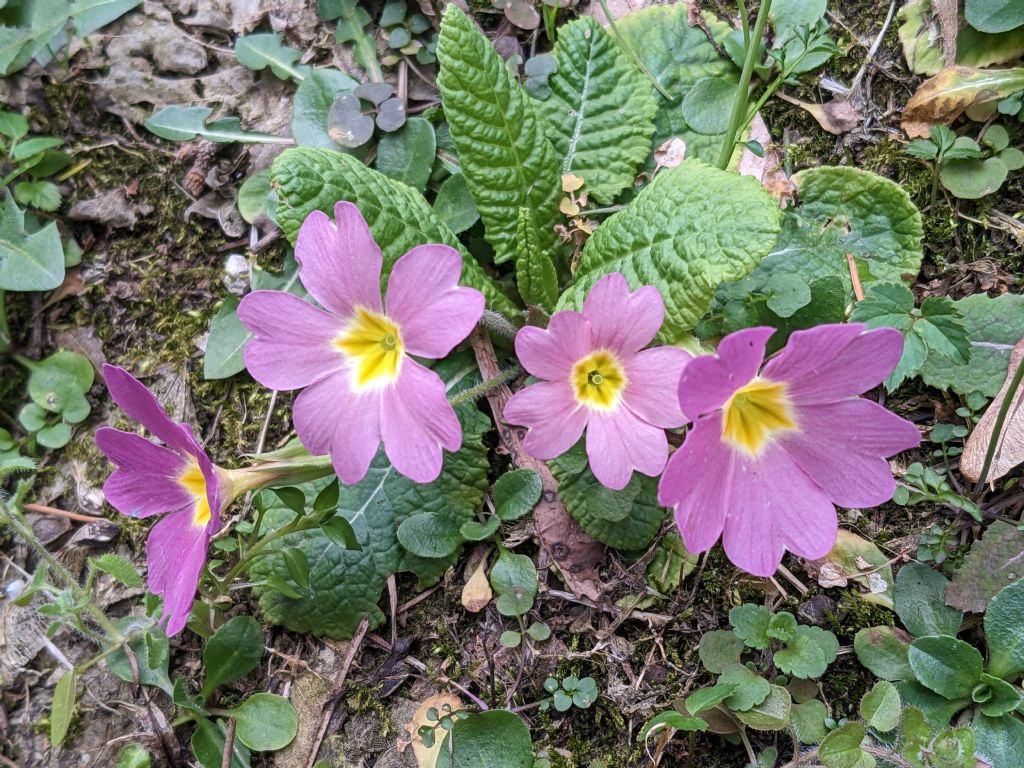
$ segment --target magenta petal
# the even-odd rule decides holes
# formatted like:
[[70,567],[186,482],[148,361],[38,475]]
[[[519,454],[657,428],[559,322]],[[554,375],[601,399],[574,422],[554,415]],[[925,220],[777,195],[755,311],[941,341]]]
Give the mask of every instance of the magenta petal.
[[628,484],[634,470],[650,476],[656,476],[663,470],[668,454],[668,443],[663,429],[647,423],[621,405],[617,410],[607,412],[595,411],[590,414],[587,426],[586,447],[591,470],[600,483],[614,490],[621,490]]
[[689,353],[681,349],[666,346],[643,350],[625,360],[626,377],[628,384],[622,395],[625,404],[635,413],[649,423],[664,428],[675,428],[685,423],[677,395],[679,383],[684,368],[693,358]]
[[720,341],[715,355],[698,356],[686,365],[681,376],[678,389],[680,403],[682,411],[688,421],[719,408],[741,387],[750,382],[756,375],[763,360],[766,344],[775,329],[764,327],[756,327],[738,331],[727,336]]
[[528,454],[537,459],[550,460],[566,452],[577,443],[587,425],[588,411],[576,403],[569,384],[565,381],[536,383],[519,391],[505,404],[504,417],[508,424],[529,427],[523,446]]
[[410,250],[397,261],[389,277],[385,303],[387,316],[398,324],[407,352],[413,355],[430,358],[442,358],[448,355],[454,347],[467,337],[481,317],[485,302],[483,294],[475,289],[458,286],[462,265],[461,255],[454,249],[446,245],[420,245]]
[[403,363],[397,382],[383,391],[383,405],[381,413],[381,431],[386,454],[396,469],[402,474],[416,482],[425,483],[434,481],[439,476],[442,465],[442,447],[452,451],[458,450],[462,442],[461,427],[453,408],[447,399],[444,383],[436,373],[407,358]]
[[365,219],[354,204],[342,201],[335,204],[334,223],[323,211],[314,211],[303,221],[296,240],[295,256],[300,266],[300,277],[303,284],[314,298],[327,309],[343,318],[349,318],[359,305],[375,312],[382,312],[380,284],[382,264],[382,253],[373,238]]
[[723,534],[723,546],[730,561],[740,568],[754,575],[768,577],[775,573],[787,549],[802,557],[816,559],[823,557],[833,547],[837,533],[837,518],[835,509],[824,492],[800,468],[778,444],[770,446],[755,460],[737,454],[732,474],[732,496]]
[[103,364],[102,373],[112,399],[129,415],[170,447],[182,453],[197,455],[203,451],[189,432],[185,431],[169,417],[152,393],[142,384],[124,369],[113,365]]
[[192,607],[204,563],[210,538],[208,526],[198,526],[193,523],[194,509],[190,507],[164,517],[152,528],[147,543],[148,583],[150,591],[163,596],[164,610],[163,618],[168,620],[167,635],[175,635],[185,626]]
[[567,309],[553,314],[546,330],[530,326],[520,329],[515,338],[515,348],[517,356],[525,369],[535,376],[550,380],[567,379],[575,363],[590,354],[594,349],[590,324],[581,314]]
[[798,407],[796,413],[800,430],[779,436],[779,444],[793,459],[826,493],[835,504],[844,507],[872,507],[890,500],[895,489],[895,482],[885,457],[918,446],[921,436],[914,425],[873,402],[860,398],[852,398],[835,403]]
[[788,383],[788,396],[796,403],[822,403],[860,394],[880,384],[891,372],[901,357],[903,348],[903,335],[894,328],[882,328],[864,331],[864,326],[859,324],[825,325],[793,333],[784,349],[764,367],[764,377]]
[[335,373],[303,390],[296,398],[293,409],[293,419],[298,436],[305,447],[316,456],[330,453],[334,467],[343,483],[354,484],[363,479],[380,445],[381,390],[374,390],[358,393],[351,390],[348,370]]
[[644,286],[632,293],[625,277],[619,273],[611,273],[600,279],[590,290],[584,302],[583,313],[593,328],[594,347],[608,349],[623,355],[634,353],[649,344],[661,326],[664,318],[664,304],[660,292],[654,286]]
[[301,388],[321,379],[344,365],[344,357],[333,344],[343,327],[342,321],[337,317],[315,307],[292,294],[280,291],[260,290],[247,295],[238,306],[238,317],[255,336],[245,348],[244,355],[247,368],[255,379],[268,388],[282,390]]
[[704,552],[714,546],[722,532],[732,497],[732,470],[734,454],[721,440],[722,423],[720,413],[697,420],[686,436],[685,442],[669,459],[659,484],[659,503],[667,507],[674,507],[675,519],[687,550],[692,553]]
[[161,513],[178,510],[193,503],[192,495],[177,481],[187,464],[186,460],[176,453],[134,434],[105,427],[97,430],[95,437],[96,444],[119,468],[110,475],[104,485],[104,493],[108,502],[122,513],[138,519]]

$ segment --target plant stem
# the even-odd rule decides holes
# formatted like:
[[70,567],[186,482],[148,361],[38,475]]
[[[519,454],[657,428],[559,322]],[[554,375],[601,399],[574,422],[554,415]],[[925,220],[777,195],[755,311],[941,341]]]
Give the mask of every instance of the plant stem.
[[5,354],[11,349],[10,334],[6,313],[5,298],[5,292],[0,289],[0,354]]
[[984,461],[975,490],[975,494],[980,494],[987,479],[998,445],[1001,441],[1002,431],[1011,406],[1016,399],[1017,392],[1024,378],[1024,359],[1019,364],[1007,390],[1006,395],[999,409],[994,426],[993,432],[988,445]]
[[755,63],[760,47],[759,43],[763,35],[767,23],[771,0],[762,0],[752,33],[749,37],[745,52],[745,60],[733,105],[729,124],[718,160],[717,166],[723,170],[727,168],[732,157],[736,142],[747,112],[746,108],[749,101],[749,89]]
[[241,555],[238,561],[226,575],[223,579],[218,580],[215,590],[215,598],[218,598],[227,592],[233,582],[255,558],[263,554],[267,547],[272,543],[290,534],[318,527],[319,523],[315,523],[307,516],[303,516],[271,533],[259,541]]
[[450,404],[455,407],[484,395],[493,389],[511,380],[523,372],[523,368],[519,365],[514,365],[509,368],[502,371],[497,375],[487,380],[476,386],[463,391],[448,400]]

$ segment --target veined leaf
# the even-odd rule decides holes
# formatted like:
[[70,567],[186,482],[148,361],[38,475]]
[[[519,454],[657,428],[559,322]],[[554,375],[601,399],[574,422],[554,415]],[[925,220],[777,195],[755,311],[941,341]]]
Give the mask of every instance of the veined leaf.
[[444,14],[437,51],[440,67],[437,82],[446,116],[466,180],[484,225],[487,239],[494,249],[496,264],[515,258],[519,208],[529,208],[534,216],[537,242],[543,252],[556,252],[558,241],[553,228],[559,218],[558,204],[562,193],[556,155],[544,133],[531,101],[519,86],[501,58],[479,31],[472,20],[454,5],[449,5]]
[[309,70],[308,66],[299,65],[296,63],[301,56],[300,51],[284,46],[280,35],[275,33],[262,33],[237,38],[235,46],[236,57],[239,62],[250,69],[259,71],[268,67],[276,77],[283,80],[290,79],[298,82],[304,79]]
[[458,249],[463,257],[462,283],[484,291],[488,305],[499,311],[516,312],[515,306],[495,285],[447,226],[437,216],[423,197],[405,184],[397,182],[366,166],[355,158],[329,150],[299,148],[287,150],[276,159],[271,169],[271,179],[278,188],[280,200],[277,212],[279,224],[290,241],[294,242],[302,222],[313,210],[321,210],[332,216],[335,202],[342,200],[351,201],[359,207],[384,255],[383,277],[387,276],[396,260],[415,245],[427,243],[443,243]]
[[558,282],[555,267],[550,254],[542,249],[537,236],[537,230],[532,221],[532,212],[527,208],[519,208],[516,248],[516,277],[520,295],[526,303],[538,305],[547,309],[553,309],[558,298]]
[[17,207],[12,196],[8,194],[0,206],[0,290],[35,291],[50,290],[59,286],[65,277],[64,253],[56,222],[51,222],[37,232],[28,235],[25,230],[24,212]]
[[144,124],[149,131],[162,138],[177,141],[188,141],[200,137],[213,142],[228,143],[233,142],[291,144],[293,140],[262,132],[247,131],[241,128],[239,119],[234,117],[219,118],[208,123],[207,121],[213,110],[207,107],[194,107],[168,106],[153,114]]
[[619,192],[632,184],[638,166],[650,153],[657,104],[648,83],[630,59],[593,17],[583,17],[560,28],[555,53],[558,69],[547,81],[552,93],[546,100],[535,102],[545,121],[545,131],[561,160],[561,174],[573,173],[584,179],[584,190],[599,202],[610,203]]
[[775,200],[753,179],[713,168],[700,161],[689,160],[677,167],[661,171],[628,207],[606,220],[585,246],[574,284],[562,294],[558,308],[580,307],[588,290],[603,276],[611,272],[622,272],[635,290],[645,284],[657,286],[665,301],[666,315],[659,339],[670,342],[681,340],[707,310],[718,284],[744,277],[771,249],[779,233],[779,210]]

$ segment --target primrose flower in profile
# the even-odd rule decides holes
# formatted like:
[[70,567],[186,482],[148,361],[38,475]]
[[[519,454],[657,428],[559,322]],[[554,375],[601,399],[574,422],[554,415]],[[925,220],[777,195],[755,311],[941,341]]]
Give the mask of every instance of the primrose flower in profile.
[[916,426],[859,395],[882,382],[901,358],[903,337],[894,329],[865,330],[865,325],[822,325],[792,334],[785,348],[761,369],[772,328],[760,327],[738,331],[722,339],[716,354],[695,358],[683,372],[678,389],[682,412],[694,423],[684,443],[669,460],[659,487],[659,503],[672,507],[687,550],[697,553],[710,549],[721,535],[726,554],[737,567],[761,577],[774,574],[787,550],[809,559],[823,558],[833,546],[838,532],[835,505],[850,508],[875,506],[890,499],[896,486],[886,458],[920,444]]
[[634,470],[654,477],[662,471],[669,453],[665,428],[680,427],[685,421],[675,394],[680,375],[691,358],[685,350],[664,346],[647,349],[664,320],[664,305],[658,289],[647,285],[631,293],[625,277],[615,272],[598,280],[584,301],[583,312],[563,311],[553,314],[546,330],[528,326],[521,329],[515,339],[515,351],[526,370],[543,381],[515,393],[503,411],[507,422],[529,427],[523,446],[533,457],[544,460],[555,458],[572,447],[586,430],[586,448],[592,473],[603,485],[616,490],[626,487]]
[[255,336],[244,351],[247,368],[256,380],[271,389],[303,389],[294,402],[293,417],[298,436],[310,453],[329,455],[341,481],[350,484],[362,480],[382,441],[388,458],[398,471],[417,482],[431,482],[440,475],[443,448],[453,452],[461,446],[461,428],[439,376],[412,358],[442,358],[467,337],[482,315],[485,297],[477,290],[458,286],[462,265],[460,253],[445,244],[418,245],[397,260],[390,274],[384,301],[381,297],[382,254],[357,206],[341,201],[335,205],[335,222],[318,210],[307,216],[299,231],[295,252],[303,284],[324,310],[282,291],[256,291],[242,299],[237,315]]
[[184,627],[191,609],[210,540],[220,527],[220,515],[232,498],[226,473],[214,465],[196,439],[190,426],[172,421],[149,390],[122,368],[104,364],[103,376],[112,398],[126,413],[145,427],[165,445],[158,445],[136,434],[107,427],[96,430],[95,443],[117,467],[103,485],[107,501],[122,513],[137,518],[165,515],[152,529],[147,541],[148,585],[151,592],[162,595],[168,635],[174,635]]

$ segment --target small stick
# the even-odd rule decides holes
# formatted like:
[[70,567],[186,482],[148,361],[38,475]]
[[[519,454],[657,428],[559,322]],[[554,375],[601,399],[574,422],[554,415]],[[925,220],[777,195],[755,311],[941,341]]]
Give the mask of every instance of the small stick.
[[89,516],[71,512],[43,505],[31,503],[26,503],[22,505],[28,511],[60,517],[79,522],[91,523],[107,519],[97,516]]
[[233,747],[235,738],[236,722],[236,718],[229,718],[222,756],[221,768],[231,768],[233,756]]
[[797,577],[784,566],[780,564],[777,571],[798,590],[801,595],[806,595],[809,590]]
[[847,252],[846,257],[848,262],[853,289],[857,300],[860,301],[865,298],[859,275],[852,252]]

